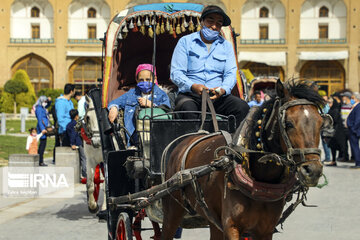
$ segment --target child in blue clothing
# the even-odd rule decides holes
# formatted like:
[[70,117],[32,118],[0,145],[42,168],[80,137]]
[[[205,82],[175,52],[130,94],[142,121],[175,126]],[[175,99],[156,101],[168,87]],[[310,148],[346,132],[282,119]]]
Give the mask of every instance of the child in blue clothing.
[[66,128],[66,136],[65,136],[69,142],[72,149],[74,150],[78,149],[79,153],[81,169],[82,178],[86,178],[87,174],[86,173],[86,159],[83,146],[83,142],[80,136],[75,130],[75,126],[77,122],[78,118],[79,120],[78,110],[74,109],[71,109],[69,113],[71,120],[67,125]]
[[[108,119],[109,117],[110,122],[114,122],[118,114],[119,108],[124,109],[124,121],[125,127],[128,131],[130,135],[128,138],[128,144],[130,138],[135,131],[134,118],[135,111],[137,106],[146,107],[165,105],[170,108],[170,102],[168,97],[166,93],[160,89],[156,84],[154,87],[154,93],[153,95],[154,99],[151,98],[152,81],[152,77],[153,65],[149,64],[141,64],[137,67],[135,77],[137,82],[137,86],[121,96],[114,100],[110,102],[108,106],[109,112]],[[155,81],[156,83],[156,71],[154,71]]]

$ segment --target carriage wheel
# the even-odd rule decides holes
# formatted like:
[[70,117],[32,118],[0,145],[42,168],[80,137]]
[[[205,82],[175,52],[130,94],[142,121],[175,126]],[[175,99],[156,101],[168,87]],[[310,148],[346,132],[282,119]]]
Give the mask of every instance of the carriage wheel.
[[100,164],[98,164],[95,169],[94,178],[94,190],[93,195],[95,199],[96,203],[98,200],[100,188],[100,184],[103,183],[103,180],[101,180],[100,173],[100,168],[103,174],[104,177],[103,167],[100,166]]
[[133,239],[132,235],[132,231],[131,222],[129,217],[127,213],[123,212],[119,214],[116,230],[116,240],[131,240]]

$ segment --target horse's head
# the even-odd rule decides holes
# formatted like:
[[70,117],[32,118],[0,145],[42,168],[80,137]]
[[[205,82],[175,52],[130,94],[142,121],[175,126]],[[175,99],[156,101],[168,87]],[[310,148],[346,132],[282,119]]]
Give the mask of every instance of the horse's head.
[[97,117],[95,107],[93,100],[90,96],[86,95],[85,94],[86,104],[85,102],[86,105],[85,110],[86,108],[86,113],[83,120],[84,122],[84,129],[86,136],[91,142],[91,144],[95,147],[99,146],[100,142],[100,137],[99,126]]
[[293,163],[300,181],[307,186],[316,186],[321,175],[323,167],[320,160],[320,154],[321,152],[319,148],[320,132],[321,128],[331,124],[331,117],[324,116],[319,113],[319,104],[322,104],[322,99],[315,90],[305,84],[290,84],[286,88],[279,80],[276,85],[276,91],[280,102],[278,112],[278,120],[280,132],[280,144],[282,149],[287,155],[287,160]]

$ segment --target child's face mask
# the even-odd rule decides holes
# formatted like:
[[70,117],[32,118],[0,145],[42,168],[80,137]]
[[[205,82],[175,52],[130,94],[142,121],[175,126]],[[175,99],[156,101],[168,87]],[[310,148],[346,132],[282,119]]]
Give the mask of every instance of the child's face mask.
[[151,91],[152,87],[152,82],[144,81],[140,82],[137,85],[138,88],[144,93],[149,93]]
[[47,106],[47,102],[43,102],[42,105],[44,108]]

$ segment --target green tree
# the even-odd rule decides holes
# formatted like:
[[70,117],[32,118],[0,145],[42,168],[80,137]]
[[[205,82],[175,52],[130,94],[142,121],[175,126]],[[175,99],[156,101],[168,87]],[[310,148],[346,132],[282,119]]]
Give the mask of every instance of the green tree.
[[16,113],[17,103],[17,101],[16,96],[21,93],[25,93],[28,92],[28,88],[26,84],[22,81],[18,79],[13,79],[8,81],[7,81],[4,86],[4,90],[9,93],[13,95],[14,107],[14,113]]
[[33,105],[36,101],[36,96],[34,88],[26,71],[21,69],[20,69],[16,71],[12,79],[21,81],[25,83],[28,88],[28,92],[21,93],[17,95],[17,99],[18,107],[26,107],[30,109],[31,109]]

